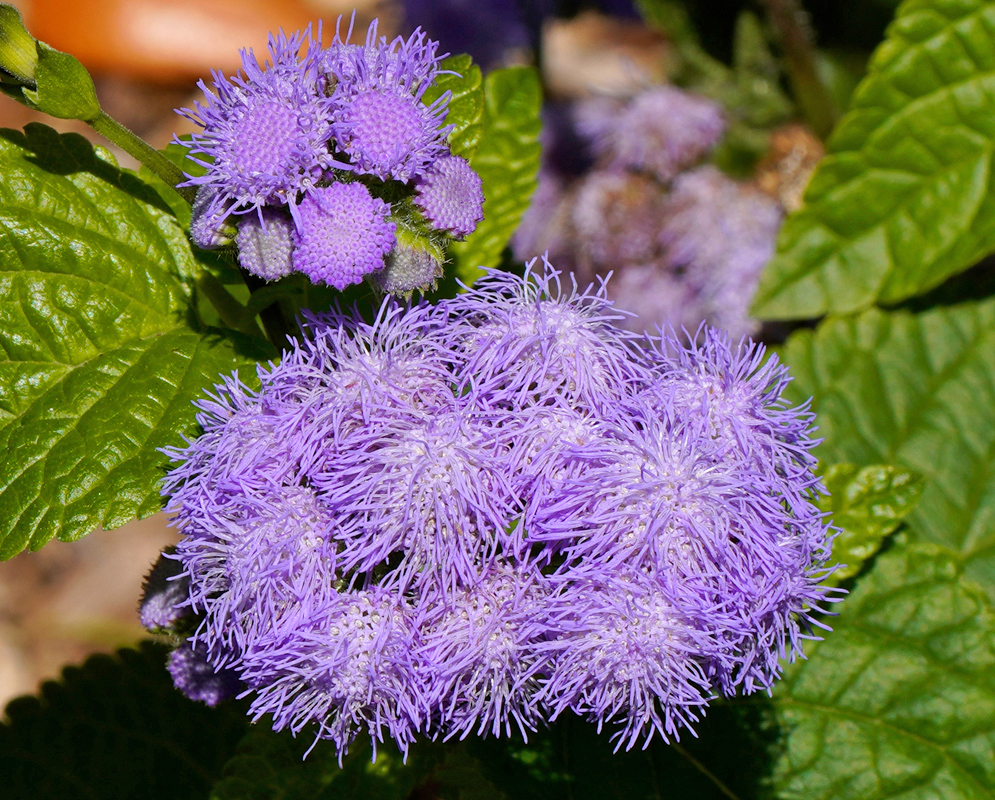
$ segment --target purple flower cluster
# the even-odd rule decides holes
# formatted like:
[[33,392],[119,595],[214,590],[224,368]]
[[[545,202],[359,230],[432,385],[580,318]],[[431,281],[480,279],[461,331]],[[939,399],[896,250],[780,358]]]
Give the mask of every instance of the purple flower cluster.
[[[234,233],[243,268],[266,280],[276,280],[294,271],[339,290],[385,268],[385,260],[395,248],[398,228],[421,231],[439,250],[454,238],[467,237],[482,218],[482,181],[464,158],[450,154],[446,139],[453,126],[446,124],[450,92],[425,103],[425,94],[442,71],[438,45],[421,31],[387,42],[373,21],[364,45],[350,44],[337,33],[327,49],[308,31],[269,37],[269,61],[261,65],[252,51],[242,51],[242,71],[230,79],[216,72],[210,89],[201,82],[207,100],[181,112],[204,129],[183,143],[205,171],[181,185],[197,187],[190,235],[197,245],[208,250],[229,244]],[[430,285],[437,276],[432,278],[406,291]]]
[[[771,257],[784,212],[778,202],[751,184],[729,178],[712,165],[699,165],[725,133],[726,123],[720,105],[672,86],[656,86],[628,100],[600,97],[579,102],[566,114],[550,116],[545,145],[546,160],[533,201],[512,241],[516,257],[527,258],[546,252],[588,280],[614,272],[608,293],[613,301],[635,313],[625,324],[634,330],[670,326],[695,330],[703,321],[737,336],[757,334],[760,324],[749,317],[748,306],[763,267]],[[560,150],[575,138],[585,143],[593,164],[581,174],[565,175]]]
[[615,730],[618,748],[659,737],[669,740],[698,720],[712,697],[768,689],[818,622],[833,530],[813,502],[821,487],[813,473],[812,413],[782,400],[787,370],[748,340],[734,345],[712,328],[687,345],[671,334],[653,338],[625,332],[602,287],[581,291],[546,262],[530,264],[523,278],[493,270],[457,298],[433,305],[384,302],[373,322],[340,311],[308,318],[306,338],[277,365],[260,370],[258,390],[231,376],[198,406],[202,435],[169,453],[175,463],[164,484],[168,510],[183,535],[167,570],[146,599],[148,621],[163,627],[182,616],[189,636],[172,669],[181,690],[214,703],[235,674],[256,718],[267,717],[277,729],[313,729],[344,751],[357,734],[393,738],[403,751],[417,735],[446,738],[529,731],[569,710]]

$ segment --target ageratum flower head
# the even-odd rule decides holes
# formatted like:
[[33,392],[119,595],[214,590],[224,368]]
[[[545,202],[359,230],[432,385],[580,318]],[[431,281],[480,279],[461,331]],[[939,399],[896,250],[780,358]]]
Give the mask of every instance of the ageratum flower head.
[[385,37],[378,37],[378,26],[375,20],[368,30],[365,46],[346,44],[338,36],[324,59],[324,68],[334,88],[330,99],[334,121],[332,126],[337,147],[348,156],[356,172],[407,182],[449,151],[444,140],[453,127],[444,125],[450,94],[446,92],[429,105],[422,103],[423,96],[439,72],[438,43],[428,39],[423,31],[417,30],[407,39],[399,37],[388,43]]
[[226,670],[251,698],[251,714],[295,733],[310,730],[345,751],[356,736],[392,737],[404,751],[416,736],[522,735],[563,714],[576,713],[614,731],[618,748],[660,737],[673,740],[700,718],[712,697],[767,689],[818,625],[832,529],[814,504],[819,487],[812,471],[812,415],[783,401],[786,372],[760,348],[705,328],[691,344],[671,335],[651,339],[622,332],[602,289],[581,291],[544,261],[530,263],[522,276],[490,271],[468,292],[439,304],[384,302],[373,321],[339,311],[307,317],[304,338],[275,365],[260,369],[258,391],[231,377],[200,403],[201,436],[168,452],[175,461],[163,489],[181,537],[172,589],[147,616],[155,625],[180,613],[188,636],[175,670],[177,685],[193,697],[214,701],[199,679]]
[[206,168],[204,175],[189,177],[184,186],[210,187],[216,192],[207,212],[212,215],[255,211],[266,205],[295,205],[301,192],[309,188],[334,161],[327,146],[332,134],[330,102],[321,89],[323,78],[318,68],[319,44],[311,37],[310,28],[289,38],[282,34],[269,36],[270,63],[261,65],[252,50],[242,50],[242,71],[230,79],[216,72],[213,77],[213,92],[203,82],[199,84],[207,97],[206,103],[195,102],[193,110],[184,109],[182,113],[204,129],[187,140],[176,140],[190,149],[192,160]]

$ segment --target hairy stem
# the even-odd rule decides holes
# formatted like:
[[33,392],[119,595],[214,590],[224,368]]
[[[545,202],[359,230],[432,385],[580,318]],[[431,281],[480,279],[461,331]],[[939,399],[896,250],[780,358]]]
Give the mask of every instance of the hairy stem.
[[761,0],[768,17],[778,34],[788,66],[790,79],[798,102],[805,117],[816,134],[824,139],[828,136],[839,116],[839,111],[833,98],[828,89],[819,78],[816,66],[814,35],[806,13],[798,0]]
[[100,115],[87,123],[96,131],[140,162],[173,188],[189,202],[193,202],[195,191],[192,187],[176,187],[187,178],[176,165],[138,136],[102,111]]

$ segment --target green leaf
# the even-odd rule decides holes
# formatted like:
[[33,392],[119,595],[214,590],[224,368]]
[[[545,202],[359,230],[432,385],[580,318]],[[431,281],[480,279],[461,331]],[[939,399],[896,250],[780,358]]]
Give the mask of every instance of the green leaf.
[[496,266],[507,243],[517,227],[536,187],[541,149],[538,139],[540,128],[541,89],[538,74],[533,68],[515,67],[492,71],[484,80],[484,97],[483,132],[476,152],[470,163],[482,178],[484,195],[484,219],[466,240],[452,244],[451,254],[456,264],[456,276],[469,285],[482,273],[481,268]]
[[912,470],[925,478],[922,498],[906,520],[914,536],[959,550],[968,563],[968,574],[995,594],[995,300],[938,308],[921,313],[869,311],[853,318],[830,318],[813,331],[800,331],[790,338],[781,352],[794,377],[787,396],[797,401],[812,397],[823,442],[816,452],[824,462],[849,462],[860,466],[885,463]]
[[9,558],[28,545],[35,550],[56,535],[63,541],[77,539],[99,526],[112,528],[160,509],[158,484],[167,460],[158,448],[179,443],[196,430],[192,401],[221,374],[267,354],[262,343],[250,337],[199,329],[191,313],[193,277],[199,269],[184,233],[161,196],[135,176],[119,170],[110,158],[77,135],[62,135],[35,123],[24,132],[0,131],[0,253],[0,417],[0,557]]
[[22,98],[16,98],[31,108],[57,118],[91,121],[100,116],[101,110],[92,79],[84,67],[75,57],[52,48],[43,42],[38,42],[38,62],[35,69],[36,89],[22,88]]
[[0,79],[0,83],[10,86],[10,83],[33,84],[38,61],[38,52],[36,42],[25,27],[19,10],[8,4],[0,4],[0,72],[9,77],[11,81]]
[[445,123],[454,126],[448,138],[450,149],[453,154],[469,159],[473,157],[480,139],[483,127],[484,95],[480,68],[473,63],[470,56],[464,54],[446,58],[441,64],[441,68],[456,73],[439,76],[425,92],[423,102],[428,105],[449,90],[452,94]]
[[204,797],[246,730],[247,720],[238,705],[212,709],[184,698],[174,687],[164,666],[165,649],[145,644],[138,650],[122,650],[115,656],[93,656],[80,667],[67,667],[60,682],[45,682],[38,696],[15,699],[6,708],[7,721],[0,725],[0,772],[3,776],[3,797],[21,800],[104,800],[163,799]]
[[835,584],[858,573],[864,562],[876,554],[885,538],[895,530],[915,506],[921,496],[923,485],[922,478],[911,472],[886,465],[872,465],[861,468],[852,464],[833,464],[823,473],[823,482],[830,495],[820,498],[819,506],[822,510],[831,514],[833,524],[842,530],[833,542],[833,561],[843,565],[835,571],[825,583]]
[[767,319],[811,318],[827,313],[847,313],[877,303],[894,303],[920,294],[965,269],[995,247],[995,184],[991,176],[995,147],[995,5],[989,0],[911,0],[903,4],[883,43],[872,57],[868,74],[854,93],[850,110],[830,139],[827,156],[816,170],[806,194],[806,206],[787,220],[780,234],[777,254],[764,271],[754,302],[752,315]]
[[615,752],[608,727],[599,733],[596,724],[572,715],[564,715],[548,727],[528,736],[528,741],[501,739],[467,740],[482,773],[506,796],[515,800],[630,800],[634,798],[652,798],[656,800],[722,800],[759,797],[773,766],[770,752],[778,740],[768,699],[749,702],[714,702],[701,722],[695,725],[696,736],[682,734],[679,742],[666,743],[656,737],[644,748]]
[[252,729],[240,743],[234,756],[223,769],[223,775],[211,791],[211,800],[403,800],[410,797],[439,797],[445,800],[507,800],[483,773],[480,762],[468,751],[468,745],[460,742],[442,744],[421,740],[410,746],[406,761],[391,742],[379,744],[374,762],[369,741],[361,737],[353,744],[340,767],[334,744],[326,740],[313,743],[306,734],[295,739],[288,732],[275,733],[260,726]]
[[775,771],[774,785],[780,797],[810,800],[872,800],[888,798],[956,798],[960,800],[991,798],[995,792],[995,617],[983,591],[962,578],[958,557],[935,545],[900,546],[881,557],[845,602],[826,639],[806,647],[807,659],[794,664],[773,691],[779,722],[785,733],[785,748]]

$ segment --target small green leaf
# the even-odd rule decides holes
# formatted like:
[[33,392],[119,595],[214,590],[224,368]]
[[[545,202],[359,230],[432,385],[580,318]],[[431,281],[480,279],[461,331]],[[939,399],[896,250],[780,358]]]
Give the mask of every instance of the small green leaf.
[[858,573],[865,562],[877,553],[884,539],[897,528],[919,500],[923,486],[922,478],[911,472],[890,466],[874,465],[861,468],[852,464],[833,464],[823,473],[823,482],[830,495],[821,498],[819,505],[822,510],[831,514],[833,524],[842,530],[833,542],[833,561],[843,565],[835,571],[825,583],[835,584]]
[[441,64],[441,68],[456,73],[439,76],[426,92],[422,100],[427,106],[447,91],[452,92],[445,124],[455,126],[447,138],[452,154],[471,159],[476,150],[482,131],[482,119],[484,108],[484,94],[480,68],[473,63],[470,56],[465,54],[446,58]]
[[[19,10],[8,4],[0,4],[0,71],[21,85],[33,84],[38,60],[38,54],[36,42],[25,27]],[[0,78],[0,83],[9,84],[9,82]]]
[[922,293],[970,266],[995,247],[995,181],[991,180],[995,151],[995,5],[989,0],[910,0],[902,5],[885,41],[873,55],[868,74],[853,94],[851,108],[829,141],[827,156],[816,170],[806,195],[806,205],[787,220],[780,234],[777,254],[764,271],[754,302],[752,315],[767,319],[807,318],[859,310],[875,303],[894,303]]
[[452,244],[451,253],[456,265],[456,276],[470,285],[482,272],[480,268],[497,266],[502,252],[518,225],[536,187],[541,149],[538,138],[540,127],[541,89],[538,75],[533,68],[515,67],[492,71],[484,80],[484,98],[483,131],[479,146],[470,163],[482,178],[484,195],[484,219],[466,240]]
[[36,89],[22,88],[22,102],[33,109],[57,118],[90,121],[100,116],[101,109],[91,77],[79,61],[71,55],[54,49],[43,42],[38,42],[38,61],[35,71]]
[[805,648],[807,657],[793,665],[772,693],[784,737],[784,748],[774,775],[774,788],[784,800],[883,800],[889,798],[943,798],[974,800],[995,796],[995,618],[985,593],[963,577],[957,556],[935,545],[899,546],[882,556],[842,605],[832,633]]
[[31,124],[24,133],[0,131],[0,169],[6,178],[0,186],[0,267],[0,450],[6,454],[0,465],[0,557],[9,558],[27,545],[36,550],[55,535],[65,541],[79,538],[99,526],[114,528],[137,516],[147,516],[160,508],[158,484],[167,460],[158,448],[178,443],[196,430],[192,401],[223,374],[267,354],[264,343],[250,337],[198,328],[192,314],[193,278],[201,271],[185,235],[168,206],[151,187],[125,172],[78,135],[59,135],[43,125]]
[[3,776],[3,797],[39,800],[131,800],[135,798],[164,799],[205,797],[248,726],[241,707],[231,705],[215,709],[188,700],[174,688],[164,665],[165,649],[147,644],[136,650],[121,650],[115,657],[93,656],[80,667],[67,667],[60,682],[45,682],[38,696],[15,699],[6,708],[6,722],[0,724],[0,772]]
[[786,396],[797,402],[812,397],[821,436],[825,437],[816,454],[825,462],[848,462],[861,466],[885,463],[915,471],[926,479],[921,500],[907,518],[911,535],[958,550],[967,561],[967,573],[995,595],[995,299],[939,308],[920,313],[869,311],[853,318],[830,318],[813,331],[800,331],[791,336],[781,352],[794,378]]

